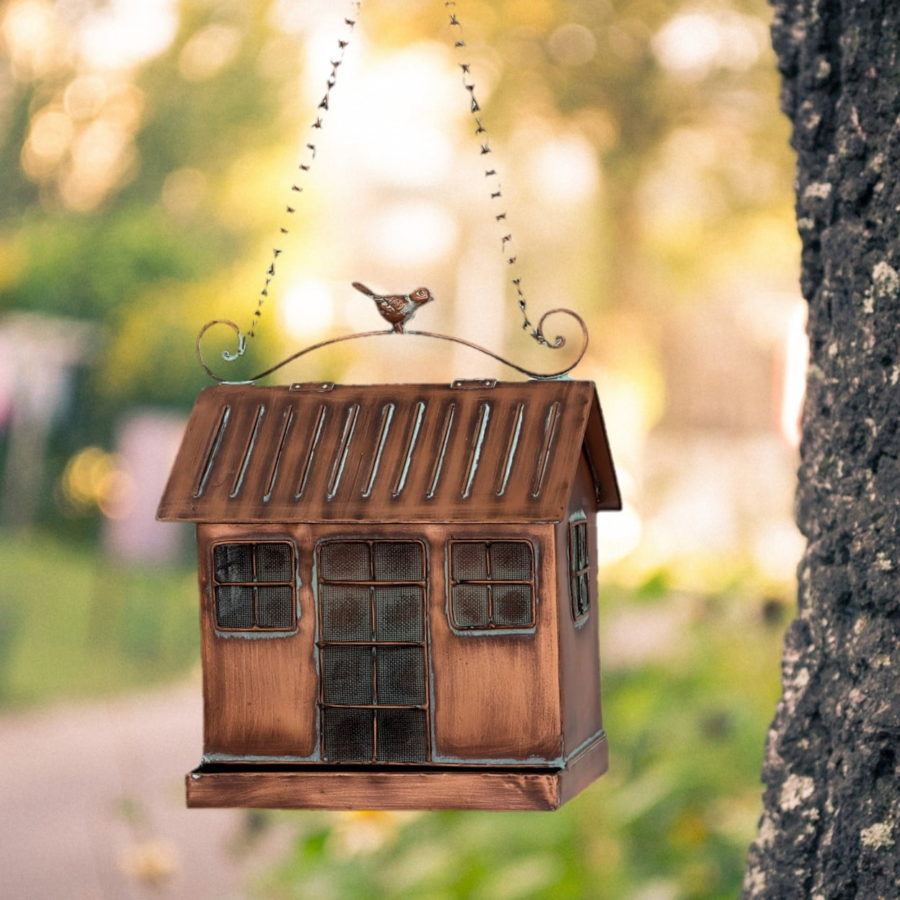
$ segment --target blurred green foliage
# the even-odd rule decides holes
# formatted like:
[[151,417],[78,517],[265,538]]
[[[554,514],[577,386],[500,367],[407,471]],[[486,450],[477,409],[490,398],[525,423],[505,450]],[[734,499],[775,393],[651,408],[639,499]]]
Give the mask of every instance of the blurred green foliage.
[[4,571],[0,595],[0,707],[107,694],[171,680],[197,663],[198,649],[196,576],[192,568],[177,570],[117,565],[86,550],[51,537],[0,534],[0,571]]
[[[777,696],[781,617],[772,615],[768,605],[782,602],[759,597],[748,603],[748,584],[740,590],[710,595],[670,593],[653,601],[654,588],[610,591],[601,613],[603,628],[639,608],[643,617],[664,616],[675,606],[683,614],[655,658],[629,660],[609,640],[623,640],[621,627],[600,632],[611,662],[604,669],[604,721],[611,747],[610,772],[556,813],[253,813],[258,832],[260,815],[269,826],[288,820],[296,834],[295,844],[279,868],[256,885],[258,896],[296,900],[345,900],[370,897],[427,900],[524,898],[622,900],[708,900],[738,896],[746,851],[757,821],[763,737]],[[632,639],[640,645],[640,622],[635,619]],[[647,594],[636,607],[636,594]]]
[[[298,102],[306,50],[300,37],[282,32],[273,18],[277,0],[180,0],[175,37],[158,55],[110,78],[107,100],[92,111],[76,101],[90,71],[63,40],[52,66],[0,65],[0,313],[23,309],[88,320],[101,326],[101,340],[51,441],[49,483],[80,447],[107,442],[122,411],[140,403],[188,406],[206,381],[192,357],[198,323],[221,316],[249,317],[254,300],[235,289],[247,283],[245,264],[261,272],[277,222],[275,201],[311,111]],[[597,898],[601,900],[666,900],[735,897],[757,813],[763,737],[776,699],[781,601],[768,599],[750,582],[720,573],[685,595],[670,571],[648,573],[641,587],[611,592],[600,615],[605,628],[632,609],[647,617],[682,610],[667,646],[638,660],[609,645],[604,674],[604,716],[612,753],[610,773],[555,814],[249,814],[248,823],[290,822],[297,839],[282,865],[257,886],[266,898]],[[777,113],[777,75],[766,43],[766,0],[469,0],[458,4],[478,72],[492,87],[486,119],[500,141],[526,121],[549,133],[572,131],[588,139],[603,180],[592,220],[582,223],[593,245],[573,304],[592,316],[597,357],[610,369],[652,371],[669,309],[729,291],[736,259],[766,275],[794,256],[787,125]],[[0,539],[0,704],[11,705],[125,689],[182,673],[197,660],[196,591],[194,572],[124,569],[50,537]],[[121,166],[98,195],[74,179],[76,141],[35,154],[35,129],[53,138],[63,111],[80,137],[96,122],[126,134]],[[438,0],[382,0],[363,4],[367,38],[379,49],[443,37],[444,8]],[[727,42],[691,69],[663,65],[660,39],[679,19],[701,48],[743,30],[755,40],[756,55],[729,58]],[[49,3],[70,33],[101,0]],[[217,68],[202,54],[202,40],[214,33],[231,49]],[[65,521],[48,490],[42,518],[58,532]],[[270,363],[264,344],[249,351]],[[516,186],[528,202],[529,184]]]
[[[36,50],[9,25],[23,1],[14,0],[3,14],[0,49],[12,62],[0,70],[0,311],[27,310],[87,320],[101,325],[99,342],[80,377],[80,427],[57,434],[59,464],[80,447],[84,430],[106,439],[124,408],[149,403],[188,407],[206,380],[194,361],[193,340],[200,323],[216,317],[250,318],[261,274],[277,224],[276,208],[313,111],[302,95],[306,26],[298,12],[275,0],[228,2],[180,0],[173,39],[155,55],[118,70],[92,69],[92,60],[77,47],[101,0],[41,3],[52,25]],[[490,86],[485,119],[500,145],[524,125],[546,135],[577,133],[592,147],[603,180],[596,208],[582,225],[593,251],[578,265],[578,295],[569,301],[592,318],[596,358],[638,380],[655,367],[666,313],[679,303],[704,301],[714,290],[729,291],[735,259],[770,272],[792,256],[787,125],[777,113],[777,76],[766,41],[766,0],[720,0],[705,4],[656,0],[470,0],[458,6],[478,83]],[[382,0],[364,5],[362,28],[375,53],[425,40],[445,42],[447,11],[434,0]],[[270,328],[249,349],[246,372],[273,360]],[[297,219],[297,242],[316,227],[312,217]],[[687,58],[665,50],[689,35]],[[524,178],[516,192],[529,204],[534,187]]]
[[[611,745],[610,772],[557,813],[298,813],[247,812],[248,842],[275,825],[288,823],[295,837],[287,857],[249,892],[263,897],[320,900],[360,898],[561,898],[605,900],[736,897],[745,855],[758,813],[758,780],[765,730],[778,693],[778,656],[787,603],[737,574],[728,589],[714,593],[688,593],[659,587],[678,578],[659,570],[635,588],[610,588],[603,599],[601,641],[608,661],[604,666],[604,718]],[[7,575],[0,591],[0,707],[108,693],[170,680],[197,663],[196,583],[195,572],[121,568],[48,537],[5,537],[0,542],[0,565]],[[643,630],[658,616],[671,624],[664,645],[641,651]]]
[[[0,312],[25,309],[103,324],[102,340],[89,367],[88,398],[81,411],[101,434],[125,406],[156,401],[187,407],[205,381],[196,366],[192,350],[197,321],[212,316],[218,279],[225,278],[240,251],[246,252],[261,230],[249,210],[244,216],[222,199],[236,167],[263,169],[271,151],[289,141],[298,113],[285,101],[301,67],[302,51],[272,23],[272,1],[209,4],[200,0],[186,0],[178,5],[179,21],[175,37],[161,53],[129,72],[99,72],[99,82],[74,48],[81,22],[100,3],[55,4],[56,26],[71,30],[73,41],[59,40],[55,64],[32,68],[23,63],[0,72]],[[190,41],[210,31],[236,41],[220,68],[191,73],[182,61]],[[90,129],[98,126],[116,134],[122,145],[104,182],[102,146],[98,146],[96,163],[78,161],[91,150]],[[0,47],[16,61],[15,46]],[[262,65],[278,51],[278,64]],[[272,48],[276,37],[288,47]],[[65,128],[74,131],[66,143]]]

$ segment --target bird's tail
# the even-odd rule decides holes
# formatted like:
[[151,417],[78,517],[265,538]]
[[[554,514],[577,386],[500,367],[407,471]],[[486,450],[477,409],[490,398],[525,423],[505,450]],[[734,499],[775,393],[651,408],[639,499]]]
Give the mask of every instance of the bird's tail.
[[376,296],[374,292],[368,287],[358,282],[353,282],[352,285],[355,289],[362,293],[372,297]]

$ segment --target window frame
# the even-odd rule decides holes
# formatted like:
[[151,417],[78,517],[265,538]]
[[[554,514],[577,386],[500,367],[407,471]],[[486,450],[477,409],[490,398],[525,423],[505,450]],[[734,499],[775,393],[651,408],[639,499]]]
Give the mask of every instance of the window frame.
[[[586,517],[579,517],[569,522],[567,552],[569,567],[569,590],[571,611],[575,624],[580,624],[587,620],[592,609],[590,583],[591,559],[588,522]],[[583,530],[584,559],[579,561],[579,549],[581,545],[578,535]]]
[[[216,633],[226,636],[236,635],[287,636],[296,633],[300,617],[297,605],[297,575],[298,553],[295,543],[285,538],[259,540],[255,539],[224,539],[211,542],[209,549],[209,565],[211,604],[211,616]],[[254,624],[250,626],[231,626],[223,625],[219,622],[217,589],[221,587],[248,587],[253,589],[253,614]],[[216,576],[216,550],[221,546],[247,545],[251,547],[250,553],[253,581],[219,581]],[[290,624],[283,626],[259,626],[259,597],[257,589],[261,587],[290,587]],[[288,547],[290,555],[290,579],[285,581],[257,581],[257,548],[262,545],[279,544]]]
[[[317,626],[316,647],[319,660],[317,701],[322,760],[338,765],[416,766],[432,760],[431,719],[431,677],[429,645],[429,545],[424,539],[410,537],[369,536],[365,537],[336,535],[318,539],[315,548],[315,585]],[[378,702],[378,648],[411,648],[420,650],[423,670],[422,702],[414,704],[376,702],[370,703],[342,703],[326,699],[325,690],[323,651],[343,647],[366,647],[371,649],[373,700]],[[370,639],[340,641],[326,637],[322,588],[328,586],[347,586],[367,589],[371,627]],[[393,586],[417,587],[421,592],[421,640],[386,640],[378,638],[376,589]],[[327,734],[328,710],[368,711],[371,716],[372,753],[370,759],[356,760],[330,759]],[[408,711],[416,711],[423,728],[424,754],[419,760],[378,759],[382,746],[379,733],[383,713]],[[422,566],[419,579],[385,580],[375,578],[375,545],[393,543],[417,544],[420,550]],[[369,579],[331,578],[323,575],[322,552],[326,544],[357,543],[366,544],[368,548]]]
[[[479,635],[483,636],[499,633],[532,633],[536,630],[537,580],[537,552],[534,540],[517,536],[488,538],[482,537],[452,537],[447,541],[446,550],[447,615],[451,629],[456,633],[465,636]],[[506,624],[498,624],[494,622],[494,610],[493,587],[504,585],[526,585],[530,587],[530,621],[526,623]],[[490,551],[491,544],[514,543],[527,545],[530,556],[530,579],[494,579],[490,577],[491,556]],[[465,585],[485,585],[488,589],[488,624],[468,625],[458,624],[454,599],[454,588]],[[480,544],[485,546],[486,570],[487,577],[483,579],[458,579],[453,570],[453,547],[458,544]]]

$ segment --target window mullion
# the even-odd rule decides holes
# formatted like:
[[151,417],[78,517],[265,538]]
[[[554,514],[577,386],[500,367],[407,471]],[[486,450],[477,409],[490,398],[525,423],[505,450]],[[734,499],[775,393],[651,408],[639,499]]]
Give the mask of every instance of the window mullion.
[[374,763],[378,762],[379,750],[378,744],[379,734],[379,720],[378,709],[376,708],[372,710],[372,728],[373,732],[372,753],[371,762]]
[[254,585],[252,589],[253,615],[253,627],[259,627],[259,602],[258,581],[257,552],[258,544],[251,544],[250,547],[252,577]]
[[493,585],[491,562],[490,542],[485,542],[484,546],[484,550],[486,557],[486,561],[485,570],[487,574],[488,583],[487,587],[488,599],[488,618],[487,623],[489,627],[494,627]]
[[[370,585],[369,590],[370,616],[370,637],[373,642],[370,649],[370,660],[372,675],[372,704],[377,707],[379,697],[378,686],[377,648],[375,643],[377,636],[377,616],[375,594],[374,541],[367,541]],[[372,763],[376,762],[378,758],[378,733],[379,715],[376,707],[372,712]]]

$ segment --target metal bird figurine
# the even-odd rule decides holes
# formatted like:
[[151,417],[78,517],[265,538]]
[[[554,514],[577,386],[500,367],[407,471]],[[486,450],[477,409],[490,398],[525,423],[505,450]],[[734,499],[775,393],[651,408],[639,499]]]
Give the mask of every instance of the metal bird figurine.
[[420,306],[434,299],[429,289],[424,287],[418,288],[410,294],[404,295],[378,295],[368,287],[358,282],[353,282],[352,286],[357,290],[373,299],[379,312],[384,319],[393,326],[394,333],[404,333],[404,326],[412,317]]

